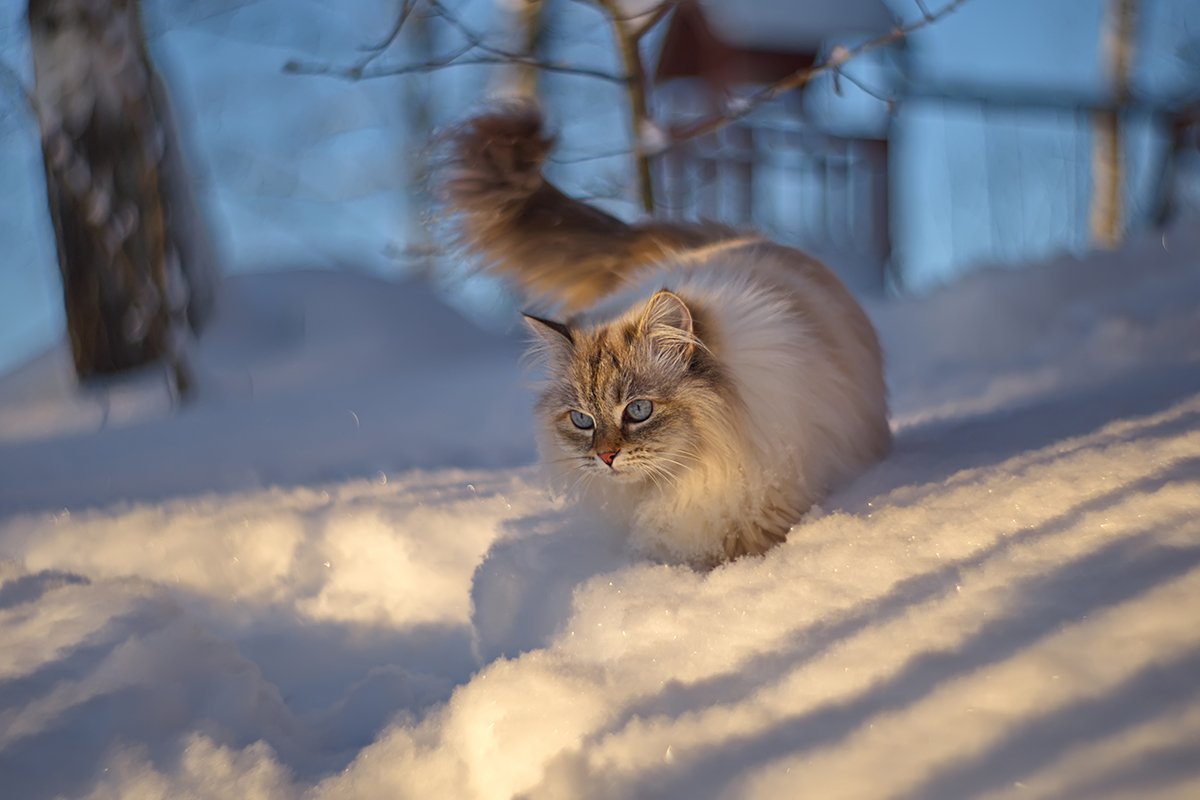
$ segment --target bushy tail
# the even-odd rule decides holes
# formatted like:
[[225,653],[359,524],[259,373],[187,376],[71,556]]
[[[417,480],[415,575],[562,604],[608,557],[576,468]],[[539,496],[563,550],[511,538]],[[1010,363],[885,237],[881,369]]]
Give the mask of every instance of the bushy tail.
[[627,275],[676,251],[733,236],[733,231],[652,222],[633,226],[564,194],[542,177],[541,168],[554,140],[545,133],[540,112],[532,102],[515,102],[469,120],[449,133],[444,160],[439,173],[440,195],[454,216],[458,243],[481,256],[490,270],[511,278],[533,298],[569,314],[587,307],[619,286]]

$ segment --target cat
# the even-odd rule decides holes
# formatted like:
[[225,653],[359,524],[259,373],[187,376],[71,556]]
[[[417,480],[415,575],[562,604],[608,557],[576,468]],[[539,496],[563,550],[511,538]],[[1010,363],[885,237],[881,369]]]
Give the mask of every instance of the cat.
[[534,336],[531,354],[546,376],[537,405],[539,450],[553,485],[620,524],[637,550],[666,561],[709,567],[743,556],[761,554],[784,540],[792,526],[829,491],[885,456],[891,443],[881,349],[873,326],[855,299],[827,267],[801,251],[717,225],[649,221],[631,225],[567,195],[545,180],[540,170],[553,143],[533,102],[516,102],[489,110],[448,132],[438,186],[459,243],[561,319],[525,315]]

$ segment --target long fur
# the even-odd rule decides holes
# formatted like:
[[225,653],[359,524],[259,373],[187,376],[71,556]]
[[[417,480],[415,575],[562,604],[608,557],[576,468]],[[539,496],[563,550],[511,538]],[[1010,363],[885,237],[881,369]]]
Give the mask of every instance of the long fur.
[[[551,144],[532,105],[513,105],[469,121],[453,133],[443,195],[457,216],[460,241],[539,301],[558,306],[571,317],[564,323],[530,320],[538,339],[533,350],[549,377],[538,405],[541,453],[555,484],[625,524],[638,547],[663,558],[708,566],[743,555],[762,553],[785,538],[792,525],[830,490],[884,456],[891,445],[880,348],[872,325],[853,297],[825,266],[800,251],[718,227],[678,226],[667,223],[627,224],[567,196],[541,178],[540,167]],[[630,404],[640,398],[653,400],[654,416],[641,423],[628,418]],[[571,412],[584,413],[593,425],[583,430],[572,420]]]
[[669,253],[738,236],[735,231],[717,226],[700,227],[652,222],[631,226],[600,210],[574,200],[543,179],[541,169],[554,140],[543,131],[541,115],[532,103],[515,101],[492,112],[471,119],[448,133],[449,144],[440,171],[439,191],[442,199],[457,216],[458,243],[486,258],[488,268],[515,281],[526,292],[568,314],[578,313],[617,288],[633,268],[654,265]]

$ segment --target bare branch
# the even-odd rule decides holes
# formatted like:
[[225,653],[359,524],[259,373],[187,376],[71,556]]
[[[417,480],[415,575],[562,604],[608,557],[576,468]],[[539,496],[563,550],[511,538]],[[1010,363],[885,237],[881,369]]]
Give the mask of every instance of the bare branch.
[[373,58],[391,46],[395,41],[416,4],[416,0],[404,0],[396,21],[385,39],[381,40],[378,44],[362,46],[358,49],[375,54],[368,58]]
[[[397,22],[382,43],[372,47],[370,56],[352,66],[288,61],[283,71],[295,74],[322,75],[353,81],[434,71],[455,66],[492,65],[521,65],[539,70],[599,79],[625,86],[629,94],[636,157],[644,204],[649,211],[652,205],[647,147],[642,142],[642,129],[649,124],[644,71],[638,47],[640,39],[678,5],[678,0],[665,0],[651,11],[633,16],[622,16],[615,0],[572,0],[602,11],[611,21],[626,74],[616,74],[598,69],[540,59],[532,54],[515,52],[488,43],[483,36],[466,24],[441,0],[425,0],[435,14],[448,22],[467,42],[449,55],[418,63],[366,67],[395,40],[418,0],[404,0]],[[922,16],[918,20],[851,48],[835,46],[822,63],[796,72],[724,108],[718,113],[671,131],[652,151],[658,152],[720,129],[750,114],[760,106],[789,91],[803,87],[822,74],[832,72],[837,79],[844,78],[866,93],[890,105],[895,101],[842,69],[844,64],[862,54],[881,49],[931,25],[952,13],[969,0],[951,0],[934,13],[930,11],[924,0],[915,0]],[[642,19],[636,28],[629,24]],[[469,55],[478,50],[483,55]]]
[[943,7],[906,27],[898,27],[888,33],[851,48],[835,47],[823,63],[801,70],[753,94],[742,102],[720,114],[714,115],[672,132],[669,147],[718,130],[748,115],[758,107],[789,91],[805,86],[818,76],[826,72],[838,69],[849,60],[862,54],[883,48],[912,34],[936,22],[955,11],[969,0],[952,0]]
[[854,76],[848,72],[842,67],[836,67],[834,70],[834,75],[847,81],[874,98],[888,104],[889,106],[895,102],[895,98],[887,95],[881,91],[872,87]]
[[652,13],[649,19],[644,22],[633,34],[634,38],[640,40],[664,18],[669,13],[678,5],[678,0],[664,0]]
[[458,59],[472,50],[473,46],[468,44],[454,53],[418,64],[396,67],[380,67],[373,70],[366,70],[357,65],[347,67],[338,65],[303,62],[293,59],[286,62],[283,67],[283,71],[289,74],[322,75],[354,81],[387,75],[397,75],[412,72],[426,72],[460,63]]
[[564,156],[561,154],[549,157],[547,160],[553,163],[561,165],[569,165],[622,156],[626,157],[631,153],[628,147],[618,149],[604,152],[599,152],[581,155]]
[[361,70],[353,66],[349,67],[329,64],[309,63],[291,60],[284,64],[283,71],[290,74],[325,76],[354,82],[365,80],[409,74],[423,74],[451,67],[489,65],[510,65],[519,64],[550,72],[595,78],[623,85],[628,81],[624,76],[584,67],[540,60],[526,56],[510,57],[491,55],[465,58],[466,54],[477,48],[472,45],[467,45],[455,52],[446,56],[419,63],[380,66],[373,69]]
[[[283,71],[290,74],[319,75],[354,81],[430,72],[449,67],[481,65],[520,65],[549,72],[589,77],[623,85],[630,83],[630,77],[598,69],[540,59],[530,54],[510,51],[487,43],[482,36],[465,24],[455,13],[439,0],[426,0],[432,10],[458,31],[466,40],[466,44],[447,55],[417,63],[381,66],[367,69],[370,63],[394,41],[403,25],[403,19],[399,20],[384,41],[373,47],[370,55],[351,66],[290,60],[284,64]],[[401,10],[401,18],[408,16],[415,7],[416,0],[407,0]],[[468,58],[463,57],[477,49],[487,55]]]
[[487,44],[481,35],[469,28],[457,15],[438,0],[427,0],[431,8],[457,30],[475,47],[499,57],[514,59],[528,56],[527,54],[517,53],[492,46]]
[[32,91],[30,91],[19,74],[4,60],[0,58],[0,73],[7,77],[26,102],[31,110],[37,115],[38,110],[36,97]]

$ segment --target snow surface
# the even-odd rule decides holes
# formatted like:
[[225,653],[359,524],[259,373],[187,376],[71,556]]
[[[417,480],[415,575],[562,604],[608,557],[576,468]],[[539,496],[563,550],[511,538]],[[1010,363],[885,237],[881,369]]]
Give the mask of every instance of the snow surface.
[[6,798],[800,798],[1197,798],[1200,790],[1200,233],[1194,221],[1115,253],[1031,268],[980,272],[929,297],[872,306],[889,355],[896,452],[799,524],[783,547],[705,573],[635,559],[602,521],[584,517],[544,494],[533,461],[530,409],[515,338],[480,332],[421,288],[343,272],[290,272],[230,277],[224,314],[196,351],[203,392],[194,405],[172,414],[159,373],[76,393],[57,350],[0,380],[0,792]]

